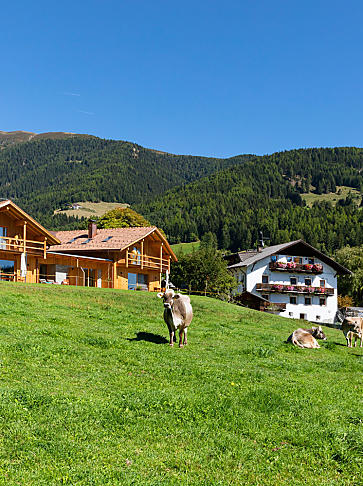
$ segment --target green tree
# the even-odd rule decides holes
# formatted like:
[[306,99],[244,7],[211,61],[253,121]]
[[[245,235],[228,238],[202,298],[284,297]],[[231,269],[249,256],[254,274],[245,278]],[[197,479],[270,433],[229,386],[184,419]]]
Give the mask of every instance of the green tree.
[[142,216],[135,211],[129,208],[123,208],[119,207],[105,213],[98,221],[98,228],[112,228],[135,227],[147,227],[152,225]]
[[203,247],[199,250],[187,255],[182,255],[177,263],[174,263],[171,270],[172,280],[177,287],[186,288],[190,291],[198,291],[207,294],[208,292],[220,294],[221,293],[228,293],[236,287],[237,283],[235,279],[230,273],[227,268],[227,264],[221,253],[214,248],[210,247],[204,248]]
[[353,275],[341,277],[338,282],[339,293],[343,295],[348,295],[352,297],[357,305],[363,304],[363,246],[352,247],[346,246],[336,252],[336,260],[341,264],[353,272]]

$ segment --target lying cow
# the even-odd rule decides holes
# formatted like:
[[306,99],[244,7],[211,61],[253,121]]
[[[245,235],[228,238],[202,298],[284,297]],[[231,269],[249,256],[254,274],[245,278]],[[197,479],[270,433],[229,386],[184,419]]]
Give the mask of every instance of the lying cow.
[[321,348],[317,341],[319,339],[326,340],[326,337],[320,325],[319,327],[313,327],[310,329],[306,329],[300,328],[294,331],[288,338],[287,342],[291,342],[296,346],[303,348]]
[[352,342],[354,337],[354,346],[356,346],[357,339],[360,339],[360,347],[363,347],[363,318],[359,317],[346,317],[343,322],[341,326],[343,332],[347,341],[347,346],[352,348]]
[[169,341],[170,346],[174,346],[174,338],[176,330],[179,329],[179,347],[183,347],[183,345],[187,345],[187,329],[191,322],[193,317],[193,312],[189,297],[185,295],[177,294],[171,289],[166,291],[163,293],[157,293],[158,297],[163,299],[164,303],[164,319],[169,329],[170,343]]

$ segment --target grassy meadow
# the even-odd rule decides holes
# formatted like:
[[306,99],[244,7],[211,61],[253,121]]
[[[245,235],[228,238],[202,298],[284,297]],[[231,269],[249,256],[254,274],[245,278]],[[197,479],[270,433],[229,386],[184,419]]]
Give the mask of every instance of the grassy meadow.
[[56,210],[53,214],[61,213],[65,214],[69,216],[90,218],[95,217],[99,217],[103,216],[106,212],[114,209],[118,207],[126,208],[130,205],[123,203],[114,203],[106,202],[100,201],[102,202],[79,202],[82,208],[78,209]]
[[55,485],[99,486],[110,485],[221,485],[362,485],[362,448],[363,440],[362,379],[363,349],[346,349],[341,331],[326,329],[328,339],[319,350],[302,350],[284,342],[292,330],[302,323],[242,308],[204,297],[192,297],[195,316],[189,331],[189,346],[183,349],[166,345],[167,329],[162,318],[162,303],[154,293],[18,284],[1,282],[0,353],[0,485],[50,486]]
[[172,250],[177,254],[183,254],[185,255],[193,252],[198,250],[200,246],[200,241],[194,241],[196,242],[180,243],[179,243],[171,245]]
[[357,205],[359,206],[361,199],[362,194],[357,190],[351,188],[347,186],[337,186],[337,191],[334,193],[320,194],[316,194],[312,192],[304,194],[301,194],[301,196],[305,201],[307,205],[311,207],[314,202],[330,202],[334,207],[339,199],[344,199],[351,193]]

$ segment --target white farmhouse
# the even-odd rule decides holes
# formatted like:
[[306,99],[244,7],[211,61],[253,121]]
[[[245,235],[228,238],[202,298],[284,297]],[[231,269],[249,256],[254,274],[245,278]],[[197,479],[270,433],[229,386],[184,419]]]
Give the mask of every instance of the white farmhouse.
[[241,302],[250,307],[275,313],[284,317],[309,320],[314,322],[333,323],[338,309],[337,300],[337,275],[347,275],[351,272],[301,239],[287,243],[238,253],[228,256],[229,269],[238,281],[238,287],[236,291]]

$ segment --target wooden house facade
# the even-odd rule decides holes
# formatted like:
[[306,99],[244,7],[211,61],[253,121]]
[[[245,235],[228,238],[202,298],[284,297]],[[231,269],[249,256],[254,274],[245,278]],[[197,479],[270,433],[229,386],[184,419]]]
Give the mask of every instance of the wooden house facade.
[[50,232],[43,227],[10,200],[0,202],[0,279],[5,280],[35,283],[51,283],[119,289],[139,289],[153,291],[160,288],[162,274],[170,270],[171,260],[176,261],[176,257],[162,232],[157,227],[143,227],[98,229],[95,223],[91,222],[87,230]]

